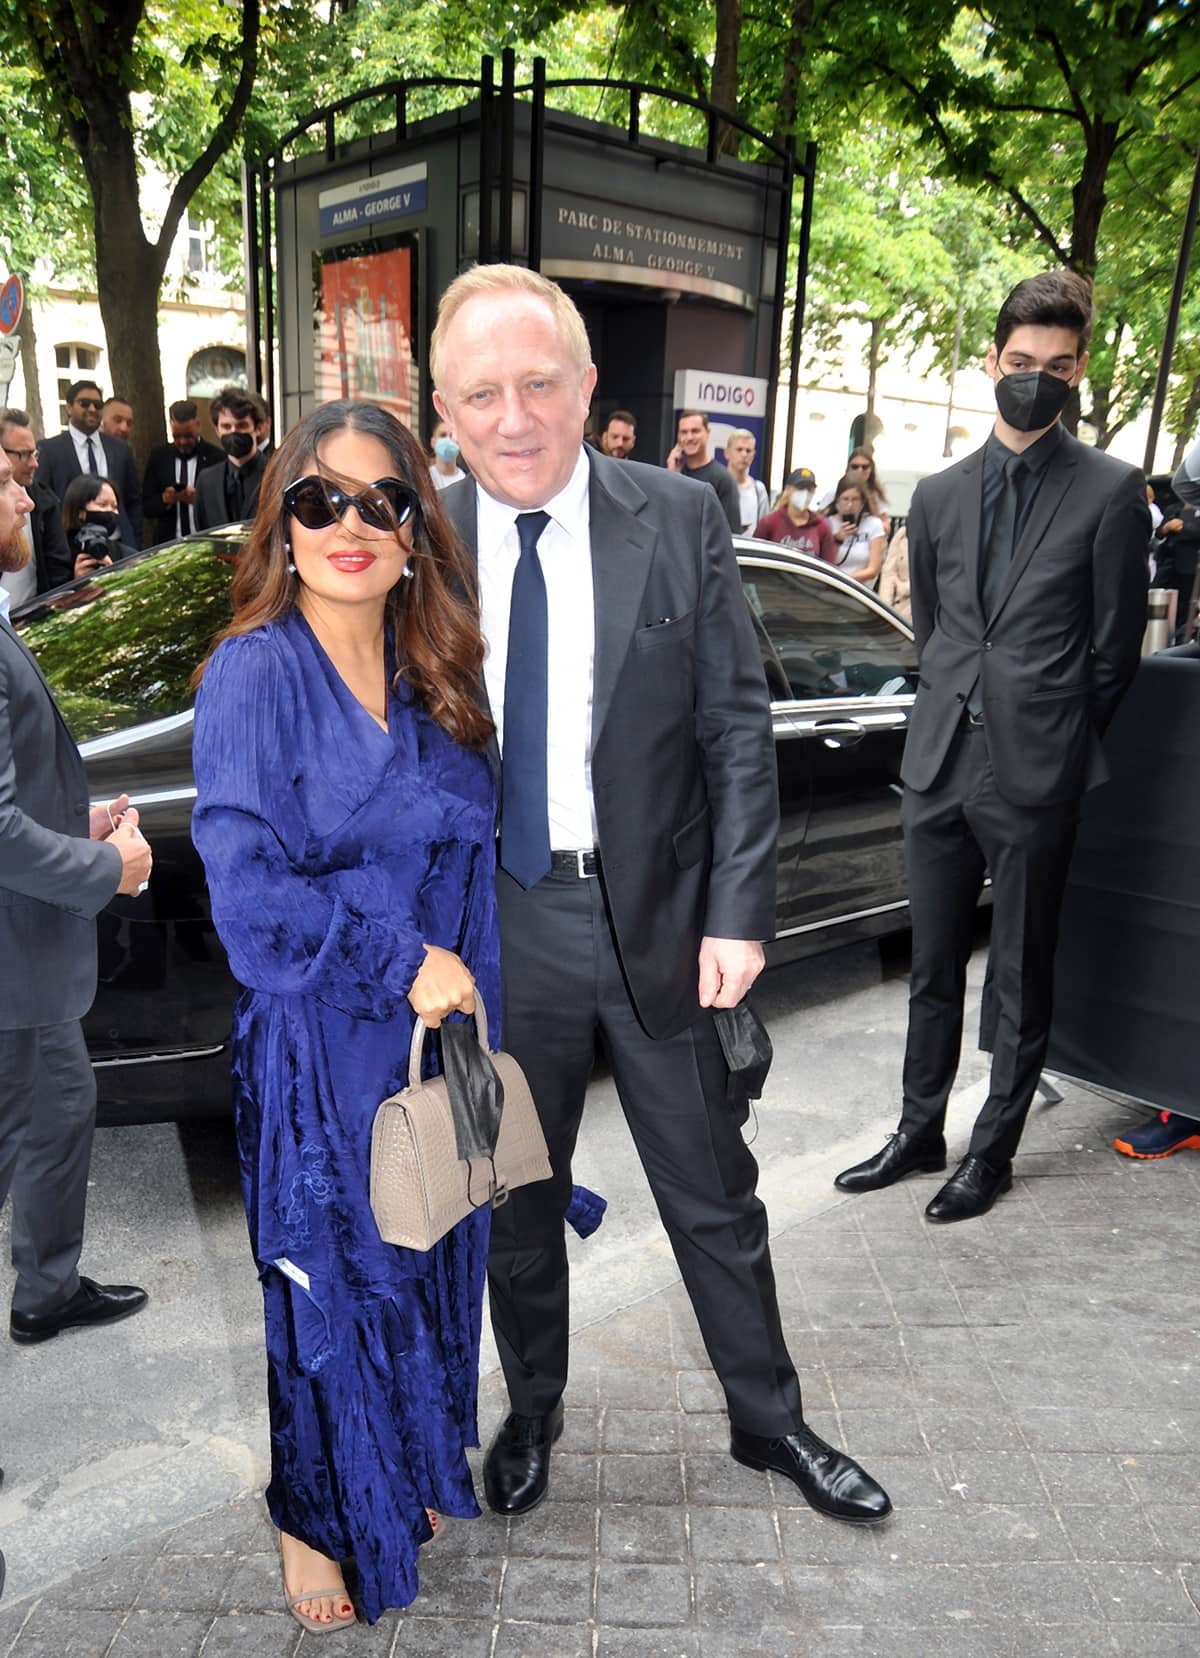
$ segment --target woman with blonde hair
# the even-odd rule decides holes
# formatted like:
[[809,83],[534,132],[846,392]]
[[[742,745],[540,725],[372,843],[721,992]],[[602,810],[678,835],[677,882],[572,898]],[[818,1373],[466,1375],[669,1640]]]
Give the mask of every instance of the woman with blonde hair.
[[473,695],[484,655],[468,568],[442,516],[420,445],[392,415],[370,403],[337,402],[315,409],[284,440],[265,474],[256,520],[234,579],[234,618],[203,669],[196,711],[194,839],[206,867],[215,923],[243,992],[234,1010],[233,1061],[238,1140],[250,1235],[264,1294],[272,1461],[267,1503],[280,1535],[285,1601],[303,1627],[318,1634],[355,1621],[343,1563],[350,1562],[361,1613],[369,1623],[417,1594],[416,1557],[439,1512],[467,1518],[479,1513],[464,1451],[476,1443],[476,1385],[489,1210],[474,1213],[425,1253],[383,1243],[369,1207],[370,1128],[379,1102],[403,1084],[415,1016],[434,1027],[453,1010],[473,1011],[476,980],[492,1013],[500,1008],[494,891],[494,795],[485,748],[492,726]]

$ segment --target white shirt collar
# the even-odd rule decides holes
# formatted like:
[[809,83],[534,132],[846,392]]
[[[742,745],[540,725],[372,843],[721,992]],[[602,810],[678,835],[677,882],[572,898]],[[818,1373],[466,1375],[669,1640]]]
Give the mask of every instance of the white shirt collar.
[[[590,467],[586,449],[581,445],[577,462],[567,483],[561,491],[545,503],[542,509],[570,536],[586,539],[590,522]],[[479,549],[499,547],[513,528],[520,513],[531,509],[513,507],[492,498],[476,480],[477,509],[477,544]]]
[[6,589],[0,586],[0,618],[7,622],[9,619],[9,614],[11,607],[12,594]]

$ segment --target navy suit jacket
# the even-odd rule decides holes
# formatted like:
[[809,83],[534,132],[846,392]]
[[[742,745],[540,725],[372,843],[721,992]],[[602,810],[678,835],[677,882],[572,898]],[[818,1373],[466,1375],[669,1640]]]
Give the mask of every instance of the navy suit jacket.
[[[697,958],[703,936],[763,941],[774,936],[778,787],[767,686],[723,508],[712,487],[654,466],[613,459],[589,450],[591,551],[595,612],[591,779],[599,845],[620,957],[640,1020],[652,1037],[672,1036],[698,1018]],[[476,550],[476,482],[469,478],[443,491],[439,501],[473,554]]]
[[23,1029],[83,1017],[94,999],[97,980],[96,915],[115,894],[123,873],[120,855],[112,844],[90,840],[88,784],[82,759],[33,656],[5,621],[0,620],[0,1030]]
[[[120,509],[119,539],[135,548],[141,548],[143,517],[141,488],[131,450],[123,440],[98,432],[92,435],[102,445],[107,462],[107,477],[116,490]],[[82,471],[74,442],[69,432],[65,431],[39,445],[38,461],[39,481],[53,490],[61,502],[68,486]]]

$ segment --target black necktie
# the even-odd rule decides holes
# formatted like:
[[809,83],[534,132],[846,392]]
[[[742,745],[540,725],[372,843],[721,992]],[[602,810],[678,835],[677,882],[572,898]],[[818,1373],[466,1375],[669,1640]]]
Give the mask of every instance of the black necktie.
[[980,570],[980,595],[985,620],[990,620],[998,605],[1011,568],[1021,516],[1023,482],[1028,470],[1022,456],[1012,454],[1004,462],[1004,480],[995,504],[991,527]]
[[503,728],[500,864],[526,890],[538,882],[550,870],[547,787],[548,620],[545,584],[536,542],[550,520],[547,513],[540,511],[521,514],[515,519],[521,550],[512,585],[504,697]]
[[93,439],[90,435],[86,439],[86,443],[88,467],[88,472],[93,476],[99,475],[99,472]]
[[[190,533],[191,525],[191,517],[189,508],[186,502],[180,499],[177,503],[178,511],[178,532],[180,536],[186,536]],[[176,488],[179,493],[187,489],[188,462],[186,456],[179,456],[178,461],[179,474]]]

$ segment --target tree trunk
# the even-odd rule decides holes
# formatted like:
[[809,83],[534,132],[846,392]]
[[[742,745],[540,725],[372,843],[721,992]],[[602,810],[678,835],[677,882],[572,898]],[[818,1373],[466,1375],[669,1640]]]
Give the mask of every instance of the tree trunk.
[[[710,100],[717,108],[735,114],[738,109],[738,59],[742,18],[742,0],[716,0],[716,34]],[[737,155],[740,134],[735,127],[723,122],[719,127],[718,142],[719,154]]]
[[150,448],[165,441],[166,433],[158,326],[158,296],[166,260],[161,249],[147,240],[141,218],[136,159],[131,128],[119,118],[122,95],[113,88],[109,120],[93,116],[93,141],[82,156],[95,206],[97,295],[108,348],[112,393],[131,403],[136,415],[132,444],[139,470],[144,467]]
[[[26,295],[26,307],[19,330],[21,364],[23,371],[25,410],[29,414],[33,432],[43,438],[54,434],[45,429],[36,351],[36,335],[32,302]],[[57,429],[57,406],[55,412],[55,429]]]
[[792,0],[788,43],[784,49],[783,68],[775,128],[773,135],[777,142],[782,142],[790,135],[795,136],[800,78],[805,65],[807,36],[813,24],[814,0]]
[[1089,278],[1096,272],[1099,228],[1107,200],[1105,185],[1119,135],[1118,123],[1095,120],[1090,131],[1082,171],[1072,191],[1073,210],[1070,255],[1071,268]]
[[878,370],[881,351],[881,341],[884,324],[883,319],[870,319],[870,339],[868,351],[868,382],[866,408],[866,419],[864,431],[869,433],[874,423]]

